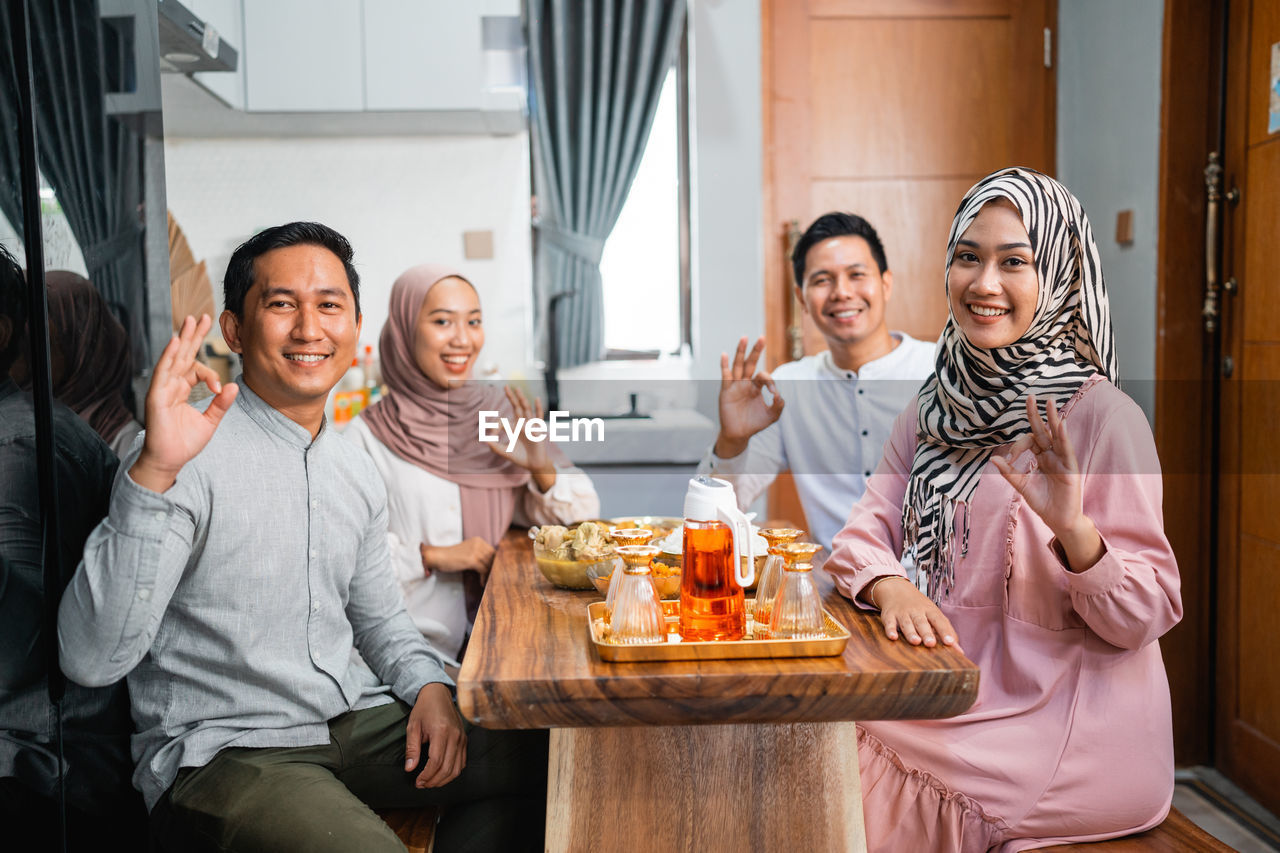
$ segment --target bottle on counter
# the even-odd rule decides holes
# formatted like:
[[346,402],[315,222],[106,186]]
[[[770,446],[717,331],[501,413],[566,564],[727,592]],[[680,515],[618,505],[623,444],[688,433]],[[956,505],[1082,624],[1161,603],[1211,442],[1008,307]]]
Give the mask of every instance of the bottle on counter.
[[373,349],[372,345],[365,345],[363,361],[364,405],[366,407],[377,401],[381,396],[381,380],[378,370],[377,362],[373,354]]
[[353,358],[351,366],[339,381],[336,387],[333,400],[333,419],[335,426],[341,428],[351,421],[364,408],[365,392],[363,372],[358,359]]

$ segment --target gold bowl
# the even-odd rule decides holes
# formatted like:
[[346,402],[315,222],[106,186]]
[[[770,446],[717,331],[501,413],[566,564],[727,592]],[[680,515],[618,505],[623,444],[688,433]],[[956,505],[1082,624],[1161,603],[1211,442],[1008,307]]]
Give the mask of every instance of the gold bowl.
[[560,559],[548,556],[534,543],[534,554],[537,565],[543,576],[555,586],[568,589],[585,590],[593,588],[593,582],[587,571],[600,565],[606,571],[612,571],[613,555],[608,555],[598,560],[582,560]]

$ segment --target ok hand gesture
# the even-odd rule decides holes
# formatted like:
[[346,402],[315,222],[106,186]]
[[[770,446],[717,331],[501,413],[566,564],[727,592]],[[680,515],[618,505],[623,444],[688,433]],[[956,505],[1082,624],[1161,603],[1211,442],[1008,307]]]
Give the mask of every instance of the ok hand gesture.
[[[1050,400],[1047,406],[1047,423],[1040,418],[1034,394],[1029,394],[1026,402],[1027,416],[1031,429],[1030,433],[1014,442],[1004,456],[992,455],[992,463],[1057,537],[1074,571],[1083,571],[1098,561],[1106,549],[1092,521],[1083,511],[1082,479],[1074,449],[1055,404]],[[1032,452],[1036,465],[1026,470],[1019,470],[1014,463],[1028,448]]]
[[[496,454],[529,471],[541,491],[545,493],[556,482],[556,470],[548,450],[548,439],[536,440],[529,438],[527,431],[521,428],[518,440],[514,448],[508,452],[506,444],[501,441],[488,444],[489,449]],[[535,398],[532,405],[518,388],[508,385],[504,390],[517,422],[543,417],[541,401]]]
[[[745,449],[750,438],[778,420],[784,407],[784,402],[769,374],[763,371],[756,373],[757,364],[764,349],[764,337],[760,336],[748,354],[746,336],[740,339],[731,366],[728,354],[721,354],[722,383],[719,398],[720,430],[714,451],[721,459],[736,456]],[[763,393],[766,387],[772,396],[772,402],[766,404]]]
[[[204,448],[238,393],[238,387],[233,382],[223,386],[213,370],[195,359],[199,347],[211,327],[211,318],[204,314],[198,322],[191,315],[185,319],[179,333],[172,338],[160,356],[146,398],[146,427],[143,449],[128,474],[137,484],[156,492],[164,492],[174,483],[181,468]],[[217,395],[203,413],[186,402],[192,389],[202,381]]]

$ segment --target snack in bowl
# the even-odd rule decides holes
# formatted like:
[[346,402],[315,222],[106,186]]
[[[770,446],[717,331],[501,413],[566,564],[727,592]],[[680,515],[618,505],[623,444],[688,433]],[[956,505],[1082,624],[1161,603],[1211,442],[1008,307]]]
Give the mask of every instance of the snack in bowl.
[[613,545],[608,536],[608,527],[601,523],[586,521],[570,529],[559,525],[547,525],[530,529],[535,559],[540,571],[553,585],[570,589],[592,589],[593,583],[587,573],[588,569],[597,565],[610,572],[613,564]]

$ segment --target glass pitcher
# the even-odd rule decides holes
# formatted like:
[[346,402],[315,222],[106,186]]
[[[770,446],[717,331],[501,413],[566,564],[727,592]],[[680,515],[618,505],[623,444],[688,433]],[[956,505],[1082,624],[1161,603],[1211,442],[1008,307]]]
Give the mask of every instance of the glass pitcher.
[[[613,528],[609,535],[618,546],[647,545],[653,537],[653,531],[643,528]],[[616,556],[613,561],[613,567],[606,597],[606,614],[611,614],[613,609],[620,580],[624,570],[625,563],[621,556]]]
[[680,603],[680,634],[686,640],[740,640],[745,635],[746,612],[743,588],[754,581],[754,560],[750,523],[738,507],[733,488],[727,481],[701,476],[691,480],[684,504],[683,557]]
[[815,553],[822,548],[818,544],[794,542],[778,546],[785,561],[781,585],[773,603],[768,632],[770,639],[818,639],[825,636],[825,617],[820,595],[812,575],[812,560]]
[[657,591],[652,581],[649,566],[652,559],[660,550],[656,545],[623,545],[615,550],[624,563],[623,573],[616,582],[617,594],[609,618],[611,642],[623,644],[660,643],[666,640],[666,621]]
[[784,561],[779,546],[794,541],[804,534],[802,530],[791,528],[769,528],[760,530],[760,534],[768,543],[768,555],[762,568],[757,582],[753,615],[758,629],[766,629],[769,624],[773,602],[781,585]]

